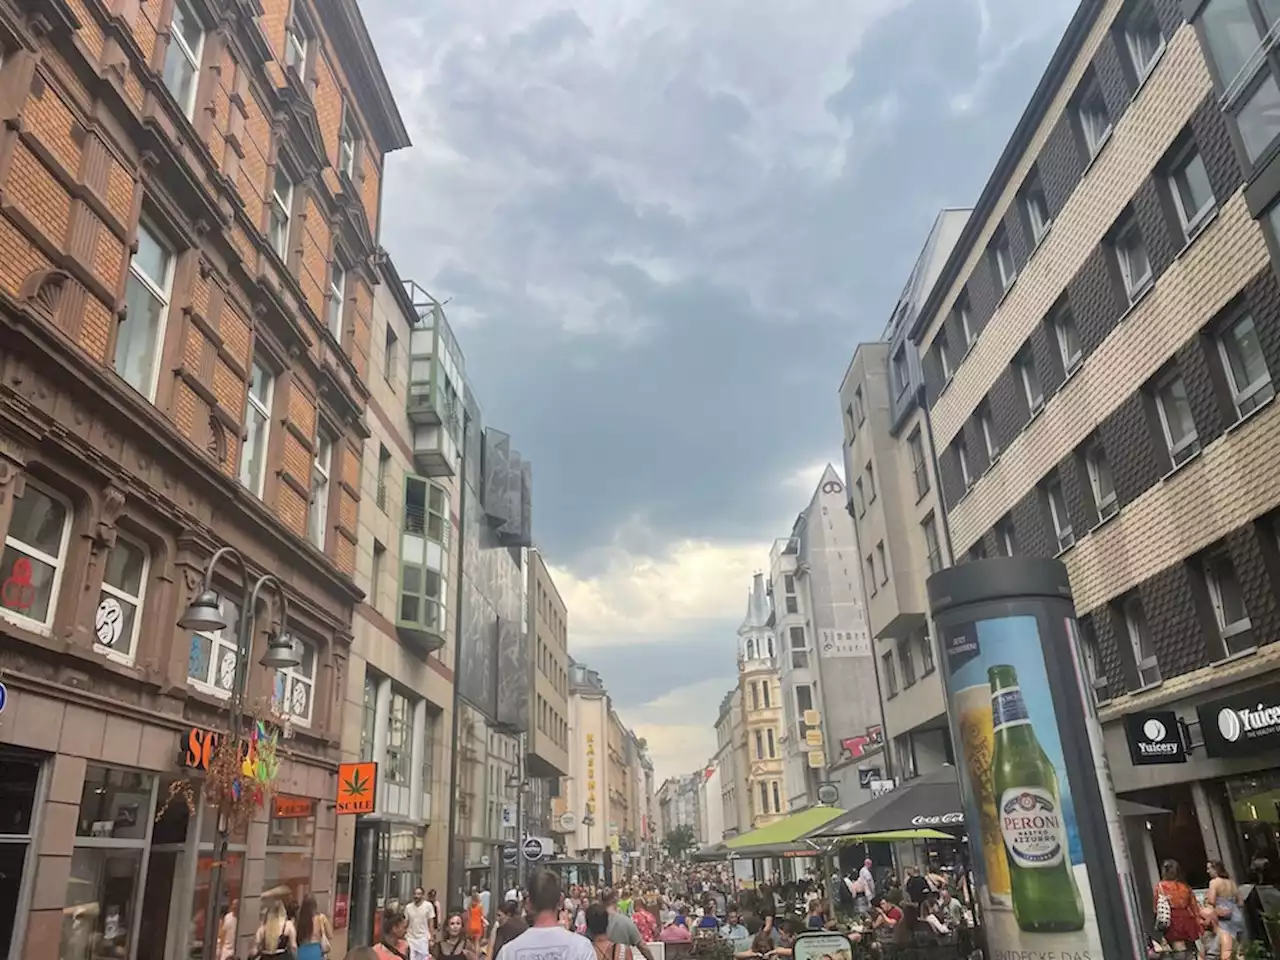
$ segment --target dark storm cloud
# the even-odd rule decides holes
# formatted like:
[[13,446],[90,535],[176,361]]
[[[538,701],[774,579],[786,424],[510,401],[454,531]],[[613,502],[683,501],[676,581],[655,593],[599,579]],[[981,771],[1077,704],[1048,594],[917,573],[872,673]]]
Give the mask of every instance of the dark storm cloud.
[[383,237],[402,271],[447,298],[487,420],[509,431],[536,468],[536,538],[559,563],[573,566],[629,519],[640,518],[656,538],[766,539],[782,533],[798,506],[779,494],[781,479],[803,464],[835,454],[841,432],[834,394],[855,343],[877,335],[940,206],[971,204],[1032,88],[1067,15],[1068,0],[844,0],[846,21],[873,7],[881,16],[833,44],[839,21],[816,21],[821,5],[804,0],[763,8],[747,3],[579,2],[364,0],[366,15],[417,146],[390,162]]

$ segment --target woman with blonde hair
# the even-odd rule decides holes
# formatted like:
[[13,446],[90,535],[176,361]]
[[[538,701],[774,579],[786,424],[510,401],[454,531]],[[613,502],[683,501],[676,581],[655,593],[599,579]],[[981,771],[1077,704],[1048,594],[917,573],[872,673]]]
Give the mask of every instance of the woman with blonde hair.
[[295,955],[297,950],[297,936],[293,922],[289,920],[283,900],[277,898],[270,901],[266,908],[264,919],[255,936],[256,951],[259,957],[285,957]]

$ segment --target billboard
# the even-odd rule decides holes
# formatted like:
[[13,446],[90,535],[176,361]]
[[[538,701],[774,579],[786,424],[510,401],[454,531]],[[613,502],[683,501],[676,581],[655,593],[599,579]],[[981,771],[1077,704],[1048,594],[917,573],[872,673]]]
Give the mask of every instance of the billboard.
[[1079,673],[1082,664],[1065,570],[1059,562],[1022,557],[974,562],[933,575],[928,584],[936,629],[941,639],[942,670],[978,889],[993,956],[1058,955],[1090,960],[1139,956],[1133,888],[1127,852],[1114,812],[1116,804],[1088,686]]

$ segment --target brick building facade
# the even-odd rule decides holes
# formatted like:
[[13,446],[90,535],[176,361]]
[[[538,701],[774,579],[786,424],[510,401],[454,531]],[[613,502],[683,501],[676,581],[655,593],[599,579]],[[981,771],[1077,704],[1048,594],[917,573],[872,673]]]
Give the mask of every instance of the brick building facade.
[[[227,726],[226,704],[235,654],[232,633],[194,634],[175,626],[216,546],[231,545],[243,553],[251,576],[272,572],[284,583],[302,663],[279,673],[257,666],[276,604],[257,611],[247,702],[287,723],[278,801],[233,841],[226,882],[239,903],[239,951],[246,954],[263,893],[286,885],[296,896],[310,891],[333,913],[333,796],[352,613],[362,594],[353,583],[383,155],[409,143],[354,0],[4,0],[0,10],[0,534],[5,537],[0,569],[0,669],[10,697],[0,720],[0,778],[12,785],[0,838],[3,873],[23,880],[0,887],[0,948],[32,960],[101,948],[131,959],[187,956],[203,937],[213,823],[209,810],[178,803],[156,819],[172,784],[201,775],[185,746]],[[240,576],[224,564],[213,584],[228,601],[241,596]]]
[[[1280,787],[1276,736],[1265,732],[1238,742],[1229,736],[1233,711],[1278,703],[1276,639],[1280,638],[1280,542],[1278,538],[1280,423],[1273,383],[1280,374],[1280,285],[1273,215],[1276,185],[1263,189],[1277,143],[1257,111],[1275,86],[1265,53],[1269,3],[1250,0],[1085,0],[913,324],[927,419],[948,543],[956,562],[1006,554],[1060,557],[1068,568],[1115,785],[1122,796],[1169,812],[1126,823],[1139,872],[1151,876],[1161,858],[1174,857],[1202,884],[1205,859],[1222,859],[1234,876],[1272,883],[1280,851],[1258,801]],[[1163,763],[1140,757],[1135,743],[1153,717],[1181,738],[1189,752],[1162,753]],[[1241,40],[1236,8],[1260,23],[1254,45]],[[936,555],[920,525],[908,524],[903,534]]]

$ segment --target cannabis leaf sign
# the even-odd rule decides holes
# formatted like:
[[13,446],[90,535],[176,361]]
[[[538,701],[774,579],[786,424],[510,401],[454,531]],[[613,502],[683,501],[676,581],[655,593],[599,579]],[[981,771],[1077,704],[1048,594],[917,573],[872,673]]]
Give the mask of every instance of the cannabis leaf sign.
[[354,814],[371,813],[375,810],[376,776],[376,763],[370,762],[361,763],[344,763],[340,765],[336,810],[336,814]]

